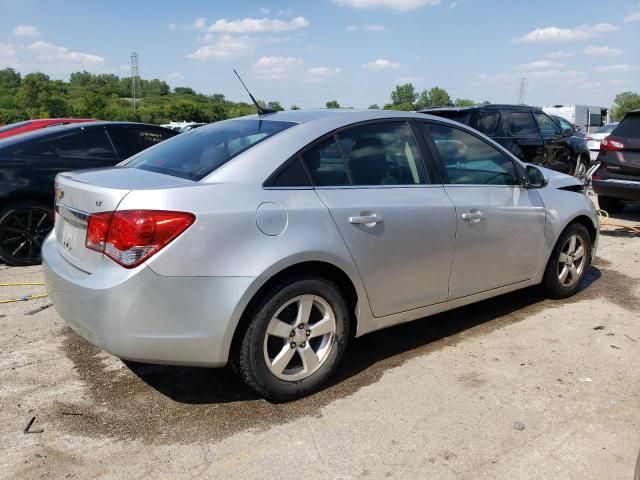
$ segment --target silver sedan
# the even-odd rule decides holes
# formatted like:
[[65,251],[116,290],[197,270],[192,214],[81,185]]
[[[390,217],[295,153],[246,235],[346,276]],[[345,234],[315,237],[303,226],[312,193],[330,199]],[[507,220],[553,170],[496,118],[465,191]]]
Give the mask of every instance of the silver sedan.
[[216,367],[231,363],[240,376],[259,393],[276,401],[301,397],[319,388],[337,368],[351,338],[537,284],[552,298],[575,294],[592,261],[598,241],[598,220],[594,207],[575,178],[523,163],[489,138],[458,123],[418,113],[382,111],[290,111],[224,121],[199,128],[151,148],[113,168],[59,174],[56,180],[56,226],[42,247],[47,288],[57,311],[80,335],[118,357],[143,362]]

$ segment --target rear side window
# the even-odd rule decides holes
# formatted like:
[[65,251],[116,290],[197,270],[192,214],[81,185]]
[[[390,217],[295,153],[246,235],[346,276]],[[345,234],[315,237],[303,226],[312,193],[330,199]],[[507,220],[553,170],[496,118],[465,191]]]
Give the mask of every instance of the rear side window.
[[511,134],[517,136],[526,136],[537,135],[538,131],[533,117],[530,112],[511,112],[509,118],[509,129]]
[[262,141],[296,124],[295,123],[269,120],[252,119],[250,120],[233,120],[225,121],[199,128],[177,136],[137,155],[123,164],[128,166],[198,181],[211,173],[234,157]]
[[492,137],[496,137],[503,136],[500,127],[501,123],[501,116],[500,112],[496,111],[480,111],[478,114],[476,124],[476,129],[488,136]]
[[611,135],[620,137],[636,139],[640,139],[640,114],[634,114],[632,115],[627,115],[618,125],[613,131]]
[[423,113],[430,114],[456,121],[463,124],[468,125],[470,120],[470,111],[437,111],[431,112],[428,110]]
[[307,151],[303,156],[304,163],[312,178],[314,185],[321,186],[341,186],[348,185],[349,181],[344,161],[339,148],[333,137],[331,137],[318,145]]
[[449,183],[454,184],[477,185],[514,185],[518,184],[515,167],[513,161],[493,146],[471,134],[451,126],[435,124],[429,126],[424,125],[427,135],[430,135],[439,153],[449,178]]
[[165,132],[153,129],[144,128],[122,127],[109,127],[108,132],[115,146],[120,158],[125,159],[134,155],[171,137],[175,136],[175,132]]
[[296,157],[283,169],[275,175],[269,183],[269,186],[280,187],[297,187],[310,186],[309,178],[303,168],[300,160]]
[[116,155],[107,136],[105,131],[101,128],[93,128],[95,129],[81,130],[71,135],[60,137],[53,140],[52,145],[53,150],[58,157],[67,158],[115,159]]

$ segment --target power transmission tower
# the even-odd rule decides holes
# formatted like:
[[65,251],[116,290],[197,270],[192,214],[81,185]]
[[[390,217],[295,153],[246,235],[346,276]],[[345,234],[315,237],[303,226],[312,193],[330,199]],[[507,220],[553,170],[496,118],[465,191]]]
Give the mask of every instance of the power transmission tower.
[[524,104],[525,102],[525,96],[527,81],[527,77],[523,75],[520,80],[518,99],[518,104]]
[[139,70],[138,61],[138,56],[136,52],[132,52],[131,57],[131,84],[132,106],[133,110],[136,110],[137,103],[137,99],[140,94]]

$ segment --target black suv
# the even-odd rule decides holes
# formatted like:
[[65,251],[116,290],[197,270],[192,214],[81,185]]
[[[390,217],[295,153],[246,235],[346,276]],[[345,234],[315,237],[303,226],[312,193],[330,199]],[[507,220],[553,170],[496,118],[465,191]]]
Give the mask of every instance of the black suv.
[[598,203],[600,208],[610,213],[619,213],[624,207],[625,201],[640,201],[640,110],[635,110],[627,114],[611,133],[608,137],[602,140],[598,156],[596,160],[600,165],[592,177],[592,184],[594,192],[598,195]]
[[112,166],[149,147],[178,134],[172,130],[152,125],[110,122],[93,122],[52,127],[0,140],[0,259],[11,265],[32,265],[40,262],[40,245],[53,226],[54,180],[57,173],[72,170]]
[[589,151],[586,142],[577,141],[572,132],[565,132],[559,124],[539,108],[522,105],[502,105],[490,104],[459,108],[429,108],[420,112],[443,117],[466,124],[488,136],[525,162],[536,164],[561,172],[574,175],[583,181],[590,163]]

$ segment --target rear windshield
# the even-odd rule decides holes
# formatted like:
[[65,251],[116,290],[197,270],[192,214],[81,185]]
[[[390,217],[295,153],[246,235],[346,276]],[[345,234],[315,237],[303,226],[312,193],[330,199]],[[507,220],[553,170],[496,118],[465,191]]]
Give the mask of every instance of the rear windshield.
[[127,166],[198,181],[211,173],[237,155],[260,142],[296,124],[295,123],[278,121],[252,119],[250,120],[230,120],[199,128],[177,136],[135,156],[130,160],[121,164]]
[[2,133],[30,125],[33,122],[29,121],[25,121],[23,122],[15,123],[7,125],[3,127],[0,127],[0,133]]
[[615,129],[618,124],[616,123],[611,123],[613,124],[608,124],[604,126],[603,126],[594,132],[594,133],[599,134],[609,134]]
[[612,133],[613,136],[619,137],[636,139],[640,139],[640,113],[636,114],[630,114],[625,117],[618,125]]

